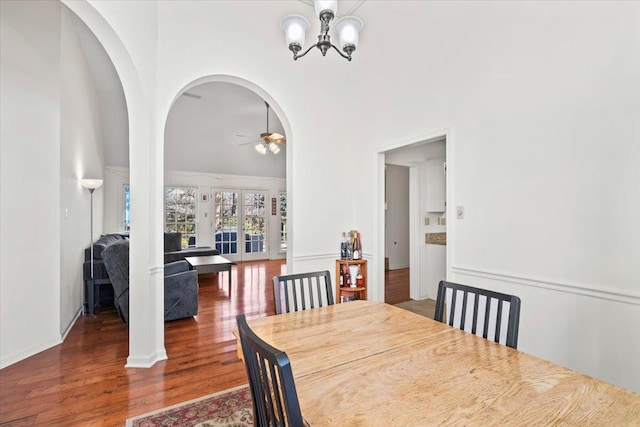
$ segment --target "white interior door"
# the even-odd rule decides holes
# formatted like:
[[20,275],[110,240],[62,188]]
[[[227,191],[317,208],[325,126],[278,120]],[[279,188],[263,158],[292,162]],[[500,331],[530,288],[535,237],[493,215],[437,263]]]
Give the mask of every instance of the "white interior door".
[[213,238],[214,246],[225,257],[233,261],[244,261],[268,258],[267,249],[267,207],[268,193],[262,190],[236,189],[221,189],[214,191],[215,216],[213,230],[214,234]]

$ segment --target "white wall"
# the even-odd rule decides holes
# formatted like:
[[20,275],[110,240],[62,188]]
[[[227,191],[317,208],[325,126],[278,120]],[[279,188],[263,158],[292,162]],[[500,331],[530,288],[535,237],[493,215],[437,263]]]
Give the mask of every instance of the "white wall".
[[0,337],[1,367],[5,366],[60,342],[60,287],[60,97],[60,4],[49,2],[35,7],[19,2],[1,2],[0,48],[1,108],[1,190],[2,200],[0,224],[1,245],[0,322],[2,330]]
[[[59,343],[82,308],[83,285],[82,278],[83,249],[90,241],[89,193],[80,186],[79,179],[86,177],[102,177],[100,132],[95,92],[67,10],[57,2],[2,2],[0,96],[2,121],[1,168],[2,202],[0,259],[1,263],[0,304],[0,366],[4,367]],[[96,231],[102,227],[102,197],[99,189],[94,196],[96,205],[94,223]]]
[[390,270],[409,267],[409,168],[401,166],[390,165],[386,165],[386,204],[387,208],[385,212],[386,216],[386,246],[387,250],[386,254],[389,258],[389,266]]
[[83,285],[82,264],[84,260],[84,248],[99,236],[102,229],[103,217],[102,188],[97,189],[93,196],[93,239],[91,235],[91,194],[78,183],[81,178],[102,178],[104,165],[102,135],[97,92],[76,33],[71,12],[64,6],[62,12],[61,62],[60,147],[60,205],[61,209],[60,262],[60,326],[62,335],[71,327],[83,304]]

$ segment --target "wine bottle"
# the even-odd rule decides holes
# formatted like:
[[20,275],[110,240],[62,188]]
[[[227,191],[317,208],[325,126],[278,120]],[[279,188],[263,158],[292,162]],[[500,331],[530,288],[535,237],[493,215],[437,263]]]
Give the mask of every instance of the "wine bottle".
[[350,287],[351,285],[351,279],[349,271],[348,265],[342,267],[346,267],[345,271],[344,272],[344,287]]
[[353,259],[356,260],[362,259],[361,246],[359,235],[356,231],[354,239],[353,255]]
[[364,283],[364,279],[360,269],[359,267],[358,270],[356,278],[356,286],[359,287],[363,287]]
[[340,275],[339,279],[340,287],[344,287],[344,272],[342,268],[340,268]]
[[344,232],[342,232],[342,239],[340,247],[341,249],[341,259],[345,260],[346,258],[347,260],[347,240],[346,233]]

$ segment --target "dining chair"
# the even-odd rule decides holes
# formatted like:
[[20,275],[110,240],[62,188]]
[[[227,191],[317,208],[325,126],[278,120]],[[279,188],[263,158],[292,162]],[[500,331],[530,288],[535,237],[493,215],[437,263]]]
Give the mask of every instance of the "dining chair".
[[333,292],[331,284],[331,279],[329,271],[321,271],[277,276],[273,276],[274,294],[276,314],[279,314],[302,310],[334,304]]
[[[445,281],[441,281],[439,285],[434,316],[434,320],[447,323],[451,326],[479,335],[486,339],[492,339],[496,342],[517,349],[520,309],[521,301],[519,297],[465,285]],[[506,334],[502,343],[501,331],[506,327]],[[445,306],[448,306],[448,323],[445,317]]]
[[236,317],[240,341],[253,401],[254,425],[274,427],[285,426],[298,427],[306,425],[302,417],[290,362],[286,353],[275,348],[264,341],[253,332],[248,325],[244,313]]

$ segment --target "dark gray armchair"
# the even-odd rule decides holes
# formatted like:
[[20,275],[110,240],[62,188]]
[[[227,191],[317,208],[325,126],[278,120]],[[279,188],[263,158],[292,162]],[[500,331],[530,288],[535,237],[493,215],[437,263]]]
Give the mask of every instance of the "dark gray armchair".
[[[179,319],[196,315],[198,311],[198,292],[197,271],[189,270],[189,266],[186,260],[165,264],[164,279],[164,320],[167,321]],[[122,320],[127,324],[129,319],[129,240],[121,240],[112,243],[106,247],[102,253],[103,261],[114,290],[114,304]]]

